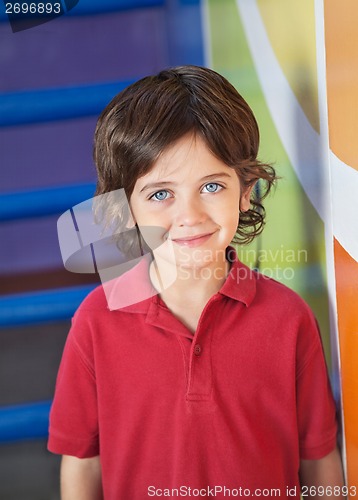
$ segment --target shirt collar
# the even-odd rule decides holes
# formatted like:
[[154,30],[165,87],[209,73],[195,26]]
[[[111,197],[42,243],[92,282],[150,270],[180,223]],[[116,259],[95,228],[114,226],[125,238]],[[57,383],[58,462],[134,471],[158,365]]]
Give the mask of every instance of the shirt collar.
[[247,306],[249,306],[255,297],[256,291],[256,287],[257,273],[241,262],[239,260],[236,251],[233,247],[229,246],[227,249],[227,259],[231,264],[231,268],[226,280],[219,291],[219,293],[235,300],[242,302]]
[[[105,293],[107,298],[109,309],[135,313],[147,313],[149,309],[153,312],[153,307],[164,306],[163,302],[158,295],[150,281],[149,274],[149,265],[153,259],[151,255],[147,254],[131,269],[115,280],[110,284],[104,284]],[[233,247],[229,246],[226,252],[227,258],[231,265],[230,271],[224,283],[217,293],[243,303],[248,306],[252,303],[256,293],[256,287],[257,273],[238,260],[236,251]],[[124,306],[115,306],[122,304],[121,297],[125,297],[124,303],[129,304]]]

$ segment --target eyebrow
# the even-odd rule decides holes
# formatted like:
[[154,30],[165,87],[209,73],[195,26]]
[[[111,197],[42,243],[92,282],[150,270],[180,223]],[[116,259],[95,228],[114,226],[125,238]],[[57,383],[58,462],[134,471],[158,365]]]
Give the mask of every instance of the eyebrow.
[[[144,191],[171,186],[175,185],[178,183],[167,181],[164,181],[160,182],[155,182],[147,184],[140,190],[140,193]],[[228,173],[224,172],[219,172],[217,173],[216,173],[205,176],[199,180],[200,184],[202,182],[209,181],[213,179],[227,178],[231,178],[231,177]]]

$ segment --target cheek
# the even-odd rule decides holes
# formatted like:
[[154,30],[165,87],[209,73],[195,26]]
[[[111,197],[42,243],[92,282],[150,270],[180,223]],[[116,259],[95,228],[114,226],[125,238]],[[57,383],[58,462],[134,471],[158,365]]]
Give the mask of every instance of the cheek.
[[170,226],[170,220],[168,216],[167,211],[162,207],[153,206],[149,204],[145,204],[147,205],[140,207],[140,210],[137,210],[136,217],[137,224],[140,226],[147,226],[156,227],[160,228],[164,230],[168,230]]
[[234,224],[238,222],[240,211],[240,204],[238,200],[232,199],[227,199],[222,203],[220,207],[217,207],[217,217],[219,217],[222,222],[228,225]]

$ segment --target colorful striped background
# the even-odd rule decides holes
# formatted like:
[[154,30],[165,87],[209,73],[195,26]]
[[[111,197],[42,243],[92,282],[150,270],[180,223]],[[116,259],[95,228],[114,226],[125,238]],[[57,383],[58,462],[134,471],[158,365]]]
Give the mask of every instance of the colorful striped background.
[[241,258],[254,265],[258,256],[261,270],[285,283],[300,293],[311,305],[319,321],[333,387],[342,418],[342,449],[349,485],[358,485],[358,287],[358,142],[355,137],[358,118],[358,34],[356,28],[358,5],[355,0],[347,0],[343,3],[332,0],[207,0],[204,8],[207,24],[207,55],[211,66],[226,75],[249,102],[258,118],[262,135],[260,155],[263,160],[273,162],[282,178],[274,196],[267,200],[268,224],[261,239],[247,248],[240,248]]

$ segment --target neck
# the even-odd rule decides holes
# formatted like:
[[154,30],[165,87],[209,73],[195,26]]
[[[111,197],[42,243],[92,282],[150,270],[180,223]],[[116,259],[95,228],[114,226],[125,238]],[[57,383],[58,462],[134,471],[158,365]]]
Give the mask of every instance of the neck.
[[[225,259],[222,261],[216,261],[204,267],[182,267],[171,264],[160,258],[155,258],[150,267],[150,278],[155,288],[159,291],[160,295],[164,301],[179,300],[189,300],[200,302],[205,302],[219,290],[225,281],[230,269],[230,263]],[[164,281],[171,277],[175,277],[174,282],[171,278],[171,285]]]

